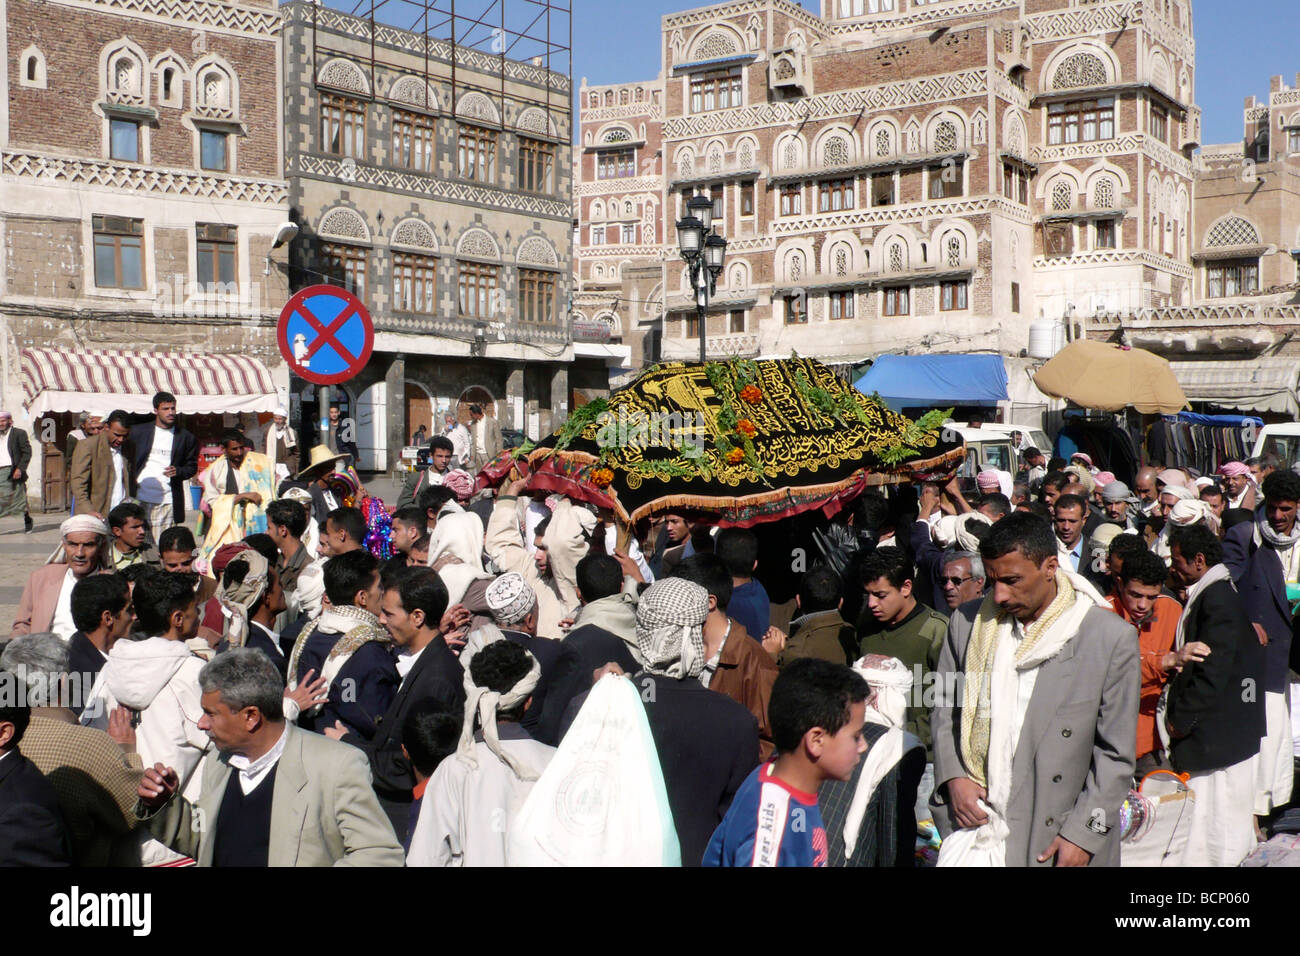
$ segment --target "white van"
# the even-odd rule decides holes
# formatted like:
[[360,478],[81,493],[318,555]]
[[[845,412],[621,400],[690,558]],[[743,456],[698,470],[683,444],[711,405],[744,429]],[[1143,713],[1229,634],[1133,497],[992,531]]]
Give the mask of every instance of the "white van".
[[1259,431],[1250,457],[1261,457],[1270,453],[1276,456],[1282,468],[1288,468],[1300,459],[1300,422],[1285,423],[1264,425]]
[[962,439],[966,447],[965,461],[958,473],[960,477],[973,479],[983,467],[990,467],[1015,475],[1019,468],[1019,459],[1012,433],[1017,431],[1027,436],[1029,444],[1037,448],[1051,458],[1051,444],[1046,435],[1041,429],[1011,424],[995,424],[983,423],[977,428],[971,428],[968,423],[949,421],[942,427],[954,430]]

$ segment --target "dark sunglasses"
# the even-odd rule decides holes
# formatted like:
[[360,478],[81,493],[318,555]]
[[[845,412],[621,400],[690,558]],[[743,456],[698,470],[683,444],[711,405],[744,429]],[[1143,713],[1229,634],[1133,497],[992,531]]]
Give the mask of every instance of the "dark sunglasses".
[[966,581],[973,580],[973,576],[968,576],[964,577],[958,576],[944,576],[939,579],[941,583],[950,583],[958,587]]

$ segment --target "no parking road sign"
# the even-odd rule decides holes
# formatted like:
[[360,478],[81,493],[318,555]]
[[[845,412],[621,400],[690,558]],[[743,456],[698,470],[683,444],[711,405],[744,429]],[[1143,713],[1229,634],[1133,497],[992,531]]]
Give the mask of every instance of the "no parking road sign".
[[333,385],[349,380],[361,372],[370,357],[374,342],[373,322],[366,308],[356,296],[342,288],[321,284],[302,289],[288,301],[280,315],[277,328],[277,339],[281,353],[295,374],[317,385]]

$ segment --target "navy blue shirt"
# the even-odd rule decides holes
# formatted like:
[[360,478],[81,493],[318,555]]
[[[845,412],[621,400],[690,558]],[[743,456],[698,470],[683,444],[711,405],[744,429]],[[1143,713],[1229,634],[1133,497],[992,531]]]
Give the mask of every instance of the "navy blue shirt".
[[[376,719],[386,712],[400,686],[401,679],[387,644],[371,641],[356,650],[331,683],[328,698],[320,713],[312,718],[303,713],[298,722],[301,728],[318,733],[340,721],[350,730],[367,740],[373,739],[376,729]],[[308,638],[299,659],[296,680],[301,683],[307,671],[312,670],[320,677],[325,659],[343,634],[322,632],[318,627]]]
[[750,636],[761,642],[770,625],[770,602],[768,594],[761,583],[755,578],[734,589],[726,610],[728,615],[743,625]]

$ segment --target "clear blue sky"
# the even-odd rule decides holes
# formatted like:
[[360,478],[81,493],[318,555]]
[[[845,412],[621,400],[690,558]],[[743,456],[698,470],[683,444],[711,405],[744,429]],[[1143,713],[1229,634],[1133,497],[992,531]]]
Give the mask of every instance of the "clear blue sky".
[[[1251,93],[1266,101],[1270,75],[1282,74],[1292,86],[1300,66],[1300,49],[1295,42],[1295,0],[1194,0],[1193,11],[1197,44],[1196,100],[1203,110],[1203,138],[1206,143],[1232,142],[1242,138],[1242,100]],[[573,70],[575,89],[584,75],[592,85],[647,79],[656,75],[660,67],[660,18],[665,14],[702,5],[691,0],[573,0]],[[816,12],[821,8],[817,0],[804,0],[803,6]]]

